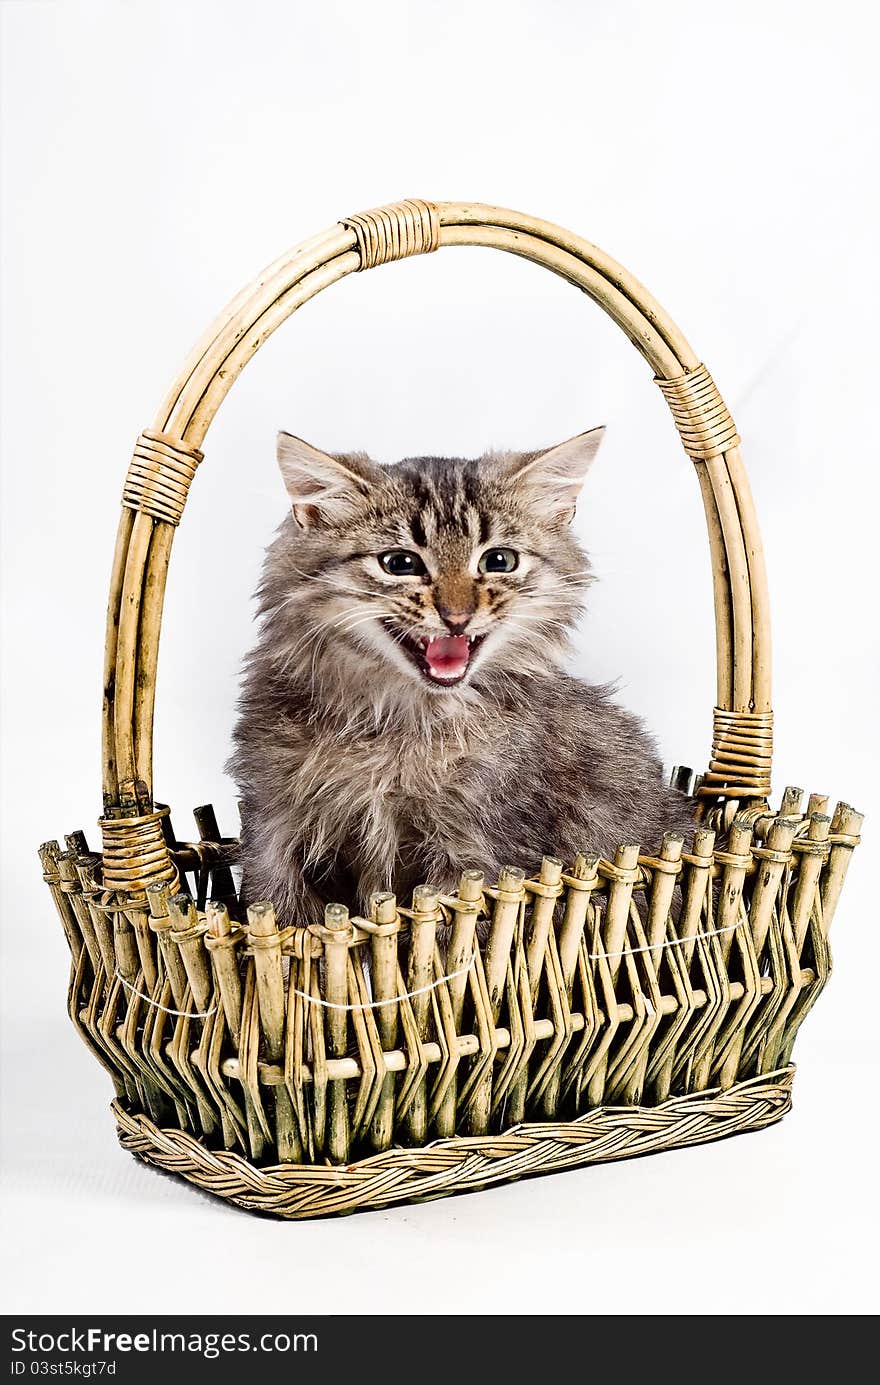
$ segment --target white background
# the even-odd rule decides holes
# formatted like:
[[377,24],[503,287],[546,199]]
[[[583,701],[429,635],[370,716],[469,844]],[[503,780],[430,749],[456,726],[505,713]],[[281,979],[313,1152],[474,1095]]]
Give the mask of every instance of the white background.
[[[6,0],[4,27],[3,644],[3,1153],[7,1311],[292,1310],[585,1313],[862,1313],[876,1307],[877,855],[877,664],[876,165],[873,8],[866,3],[639,3],[629,0],[401,4]],[[132,443],[194,339],[237,288],[286,247],[350,212],[410,195],[513,205],[582,232],[633,270],[672,313],[711,369],[740,427],[766,543],[775,620],[776,790],[791,782],[843,798],[870,814],[834,927],[836,974],[799,1040],[795,1114],[764,1135],[537,1180],[470,1197],[324,1223],[280,1225],[250,1218],[146,1169],[116,1147],[106,1080],[65,1017],[66,947],[37,863],[36,844],[83,824],[97,841],[100,677],[104,604],[122,480]],[[172,561],[157,703],[156,794],[174,805],[177,834],[190,834],[189,806],[211,799],[232,824],[233,789],[223,776],[239,658],[251,640],[249,600],[262,550],[285,505],[271,447],[280,426],[330,449],[363,446],[379,457],[549,443],[604,421],[610,428],[577,520],[601,578],[579,646],[588,677],[622,676],[622,697],[656,728],[667,762],[705,765],[714,688],[710,580],[698,488],[646,365],[593,304],[532,265],[483,250],[455,250],[355,277],[321,296],[269,343],[232,392],[210,435]]]

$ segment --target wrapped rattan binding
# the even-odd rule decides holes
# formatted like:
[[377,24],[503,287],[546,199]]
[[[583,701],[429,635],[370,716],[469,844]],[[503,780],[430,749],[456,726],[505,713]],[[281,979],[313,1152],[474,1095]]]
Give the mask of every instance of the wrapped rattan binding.
[[124,486],[122,503],[125,507],[145,513],[156,519],[176,526],[180,522],[191,483],[198,465],[204,459],[202,454],[161,433],[145,431],[137,441]]
[[175,889],[179,879],[176,868],[171,860],[162,822],[169,816],[168,806],[158,805],[155,812],[133,817],[105,818],[100,820],[103,844],[103,883],[107,889],[119,890],[134,894],[142,892],[152,885],[165,885]]
[[439,244],[439,216],[435,206],[417,199],[411,199],[399,203],[348,217],[341,224],[353,230],[356,235],[361,269],[373,268],[381,264],[419,254],[435,251]]
[[705,366],[701,365],[696,369],[673,379],[656,378],[657,383],[668,404],[686,452],[694,461],[703,461],[721,455],[739,445],[740,440],[732,418],[711,376]]
[[709,769],[703,776],[698,792],[700,799],[714,799],[720,794],[738,799],[758,798],[763,799],[769,796],[771,788],[773,712],[728,712],[716,707],[713,712],[713,743]]
[[[120,1139],[137,1155],[234,1201],[284,1217],[320,1215],[488,1185],[498,1180],[704,1140],[767,1124],[789,1109],[793,1040],[830,974],[828,934],[862,822],[855,809],[790,787],[770,809],[772,743],[769,610],[760,537],[735,425],[708,371],[664,310],[630,274],[590,242],[538,218],[492,206],[411,199],[347,218],[276,261],[222,313],[185,363],[137,444],[125,483],[108,604],[103,713],[103,851],[92,854],[82,831],[40,847],[41,866],[72,953],[68,1011],[83,1040],[112,1078]],[[152,790],[152,733],[160,625],[171,549],[208,428],[239,373],[270,334],[313,295],[350,274],[456,245],[497,249],[532,260],[586,293],[620,327],[646,360],[667,403],[700,485],[709,540],[716,626],[717,693],[709,767],[701,776],[679,768],[673,782],[694,795],[701,824],[688,843],[670,832],[660,843],[622,844],[607,860],[590,851],[564,863],[548,855],[533,879],[514,862],[493,882],[465,868],[456,895],[442,896],[428,881],[408,900],[376,895],[363,919],[331,904],[321,924],[277,918],[269,901],[243,908],[236,891],[237,837],[222,837],[210,806],[195,809],[199,841],[180,841]]]

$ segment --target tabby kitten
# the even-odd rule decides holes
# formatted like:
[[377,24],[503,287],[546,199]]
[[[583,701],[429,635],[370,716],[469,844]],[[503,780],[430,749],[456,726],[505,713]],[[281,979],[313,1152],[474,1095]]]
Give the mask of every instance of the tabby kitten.
[[610,853],[622,841],[657,850],[663,831],[693,826],[688,799],[664,785],[654,745],[637,719],[614,703],[605,689],[587,685],[563,671],[570,639],[590,578],[588,561],[569,528],[580,487],[605,431],[597,428],[541,453],[493,453],[476,460],[418,457],[381,468],[362,453],[332,457],[285,433],[278,435],[278,459],[292,506],[267,553],[259,592],[259,640],[246,661],[231,770],[239,783],[243,806],[243,897],[272,899],[283,924],[318,919],[328,899],[364,909],[371,892],[393,888],[403,897],[422,881],[450,891],[463,867],[480,868],[491,881],[505,863],[535,870],[545,852],[569,862],[582,850]]

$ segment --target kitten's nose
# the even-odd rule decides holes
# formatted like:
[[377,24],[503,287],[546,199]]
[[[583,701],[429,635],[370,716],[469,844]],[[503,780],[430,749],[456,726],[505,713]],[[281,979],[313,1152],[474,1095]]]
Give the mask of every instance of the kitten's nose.
[[444,623],[453,635],[463,635],[474,613],[473,611],[452,611],[441,605],[437,605],[437,611]]

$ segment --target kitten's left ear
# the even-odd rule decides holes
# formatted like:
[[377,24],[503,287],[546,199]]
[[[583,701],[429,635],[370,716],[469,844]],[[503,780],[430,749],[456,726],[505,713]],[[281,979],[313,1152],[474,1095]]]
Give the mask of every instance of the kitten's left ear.
[[601,443],[606,429],[602,426],[576,436],[544,452],[520,462],[510,474],[510,479],[527,492],[530,501],[548,517],[568,522],[573,518],[577,501],[583,482]]

